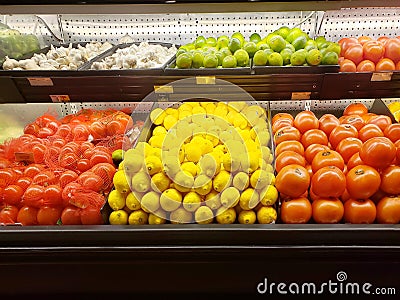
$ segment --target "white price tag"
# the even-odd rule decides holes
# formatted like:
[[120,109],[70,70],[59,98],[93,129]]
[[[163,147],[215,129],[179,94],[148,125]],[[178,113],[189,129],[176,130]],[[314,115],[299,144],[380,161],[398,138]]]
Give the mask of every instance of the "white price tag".
[[291,100],[309,100],[311,95],[311,92],[292,92]]
[[377,73],[373,73],[371,77],[371,81],[391,81],[391,77],[392,79],[393,72],[381,72]]

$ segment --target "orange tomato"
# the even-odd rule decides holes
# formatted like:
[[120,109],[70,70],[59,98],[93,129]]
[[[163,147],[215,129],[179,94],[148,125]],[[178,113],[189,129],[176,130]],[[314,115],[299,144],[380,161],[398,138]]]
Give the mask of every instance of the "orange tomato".
[[356,72],[374,72],[376,67],[375,68],[375,63],[370,60],[367,59],[362,61],[357,65]]
[[340,67],[340,72],[356,72],[357,66],[356,68],[356,64],[352,61],[348,59],[343,59],[339,65]]
[[329,166],[321,168],[315,172],[311,179],[311,188],[314,194],[320,197],[327,198],[332,197],[336,198],[340,197],[343,193],[346,187],[346,178],[342,171],[338,168],[334,166]]
[[319,119],[319,129],[325,132],[326,135],[329,136],[331,132],[334,128],[340,124],[340,122],[337,117],[331,114],[323,114]]
[[359,165],[349,170],[346,176],[346,187],[349,194],[352,198],[359,199],[369,199],[372,195],[378,191],[381,183],[381,179],[379,173],[373,168],[369,166],[365,165]]
[[358,138],[358,132],[356,128],[352,125],[348,124],[341,124],[334,128],[331,133],[329,137],[329,141],[331,144],[333,149],[336,149],[337,146],[340,142],[342,140],[349,137]]
[[396,196],[388,196],[390,197],[385,197],[380,200],[377,205],[377,222],[381,224],[396,224],[400,222],[400,197]]
[[315,156],[318,152],[323,151],[330,150],[330,148],[326,145],[317,144],[313,144],[309,146],[306,148],[304,155],[308,163],[311,164]]
[[336,149],[336,150],[342,157],[345,163],[347,163],[352,156],[356,153],[358,153],[361,148],[363,143],[360,139],[349,137],[351,138],[346,138],[341,141],[338,145]]
[[379,42],[375,41],[367,41],[363,46],[363,48],[364,58],[373,62],[373,63],[377,63],[384,56],[385,50],[384,46]]
[[361,36],[357,38],[358,42],[363,45],[367,42],[374,40],[370,37],[368,36]]
[[390,166],[388,167],[382,171],[381,176],[381,185],[380,187],[382,191],[388,194],[395,195],[396,195],[400,194],[400,166]]
[[324,167],[333,166],[334,166],[338,168],[343,171],[344,169],[344,161],[340,154],[337,152],[333,150],[327,150],[325,151],[321,151],[316,154],[312,162],[312,169],[314,174],[320,169]]
[[338,223],[342,220],[344,213],[344,208],[343,204],[339,199],[335,198],[328,199],[322,198],[324,199],[316,199],[312,204],[312,215],[315,222],[321,224],[333,224]]
[[292,121],[294,121],[294,117],[291,114],[287,113],[278,113],[274,115],[271,121],[273,125],[277,120],[282,119],[288,119]]
[[294,127],[286,127],[279,129],[274,135],[274,137],[275,145],[279,145],[281,142],[286,141],[300,141],[301,134],[300,133],[298,129]]
[[288,165],[295,164],[305,167],[306,163],[305,158],[301,155],[296,152],[288,150],[289,151],[283,151],[280,155],[276,157],[275,162],[275,169],[278,173],[284,167]]
[[292,164],[294,165],[289,165],[282,168],[276,177],[275,186],[279,192],[294,198],[299,197],[307,191],[310,184],[310,177],[307,170],[304,166]]
[[311,129],[317,129],[319,128],[319,124],[318,120],[315,116],[311,111],[303,111],[299,113],[295,117],[294,121],[294,125],[302,134]]
[[303,224],[308,223],[312,216],[312,207],[310,202],[307,198],[301,197],[303,198],[297,198],[283,201],[281,207],[281,219],[283,223],[290,224]]
[[384,135],[388,138],[394,143],[396,143],[399,139],[400,141],[400,123],[395,123],[387,126],[384,131]]
[[352,103],[346,106],[346,107],[343,113],[344,116],[351,115],[360,115],[360,116],[365,114],[368,113],[368,108],[362,103],[358,102],[356,103]]
[[378,126],[382,131],[383,132],[391,123],[392,125],[392,121],[390,117],[385,115],[375,115],[377,116],[372,116],[368,121],[367,123],[370,124],[374,124]]
[[376,218],[376,214],[377,212],[375,204],[369,199],[364,200],[354,199],[350,199],[344,203],[344,218],[345,222],[353,224],[370,224],[374,222]]
[[400,40],[395,38],[391,38],[393,39],[388,39],[385,44],[385,57],[392,60],[394,63],[398,63],[400,60]]
[[340,56],[344,56],[344,54],[350,46],[354,45],[359,44],[359,42],[356,38],[352,37],[348,38],[343,38],[338,41],[338,43],[341,47],[341,51]]
[[358,136],[358,138],[363,142],[365,142],[370,139],[374,137],[383,137],[384,135],[381,129],[375,124],[367,124],[359,131]]
[[384,137],[375,137],[366,141],[363,145],[360,150],[360,158],[365,164],[375,168],[382,169],[388,167],[392,163],[396,156],[396,147],[388,138]]
[[356,45],[352,45],[345,51],[344,55],[345,59],[348,59],[355,63],[356,66],[358,64],[364,59],[363,54],[363,46],[360,44],[354,44]]
[[359,131],[365,124],[364,120],[361,116],[357,115],[351,115],[347,116],[344,116],[340,122],[342,123],[340,124],[349,124],[353,126]]
[[396,67],[394,63],[391,59],[387,58],[382,58],[376,65],[376,71],[392,71],[396,69]]
[[278,157],[282,152],[290,150],[296,152],[301,155],[304,155],[304,148],[302,144],[300,142],[296,141],[284,141],[277,145],[277,146],[275,150],[275,156]]
[[312,144],[315,144],[328,145],[328,139],[326,135],[323,130],[317,129],[312,129],[305,131],[301,138],[301,143],[303,144],[304,148],[306,148]]
[[360,152],[357,152],[351,156],[347,163],[347,169],[350,170],[355,167],[359,165],[363,165],[364,163],[361,159],[359,153]]
[[280,118],[282,119],[279,119],[275,122],[273,123],[272,127],[272,131],[274,134],[280,129],[284,127],[289,127],[293,126],[293,120],[285,118]]

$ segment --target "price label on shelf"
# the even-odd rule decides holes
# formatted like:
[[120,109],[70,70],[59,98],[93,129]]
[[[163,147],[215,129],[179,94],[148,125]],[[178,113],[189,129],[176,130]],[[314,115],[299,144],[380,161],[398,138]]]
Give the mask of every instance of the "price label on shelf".
[[371,77],[371,81],[391,81],[393,73],[394,72],[379,72],[377,73],[373,73]]
[[54,102],[68,102],[70,101],[70,97],[67,95],[50,95],[51,100]]
[[173,87],[174,86],[163,85],[165,86],[154,86],[154,89],[155,93],[161,94],[165,93],[163,94],[170,94],[174,92]]
[[196,79],[196,84],[201,85],[214,85],[215,83],[215,76],[197,76]]
[[311,95],[311,92],[292,92],[291,99],[292,100],[309,100]]
[[34,158],[33,153],[29,152],[15,152],[15,161],[20,162],[34,163]]
[[31,86],[54,86],[53,81],[52,82],[51,78],[38,77],[35,77],[31,78],[27,78]]

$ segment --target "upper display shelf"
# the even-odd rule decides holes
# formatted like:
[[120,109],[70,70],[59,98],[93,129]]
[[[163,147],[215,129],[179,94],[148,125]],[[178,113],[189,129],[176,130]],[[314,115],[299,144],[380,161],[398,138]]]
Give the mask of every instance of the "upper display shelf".
[[229,3],[222,0],[83,0],[54,0],[50,1],[40,0],[14,0],[10,6],[10,1],[6,0],[0,0],[1,10],[2,14],[25,14],[29,13],[44,14],[120,14],[132,13],[139,14],[164,13],[213,13],[236,12],[288,11],[321,10],[321,11],[336,10],[343,8],[366,7],[400,7],[400,1],[394,0],[383,0],[379,1],[365,0],[336,0],[314,1],[290,0],[273,1],[261,0],[229,0]]

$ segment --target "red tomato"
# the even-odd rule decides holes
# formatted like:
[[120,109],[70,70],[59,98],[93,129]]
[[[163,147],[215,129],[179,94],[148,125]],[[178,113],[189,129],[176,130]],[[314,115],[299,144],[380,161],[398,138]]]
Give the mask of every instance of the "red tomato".
[[343,203],[337,198],[331,199],[316,199],[312,204],[312,212],[313,218],[316,223],[323,224],[335,224],[341,221],[343,217],[344,211]]
[[62,226],[63,225],[81,225],[81,213],[79,208],[72,206],[66,206],[62,212],[61,217]]
[[343,171],[344,169],[344,161],[340,154],[338,152],[331,150],[327,150],[325,151],[321,151],[317,153],[311,163],[313,172],[314,174],[320,169],[324,167],[332,166],[336,166],[338,168]]
[[38,224],[37,217],[38,209],[33,207],[25,206],[23,206],[19,211],[17,217],[17,222],[20,223],[25,226],[36,225]]
[[50,185],[46,187],[45,188],[43,196],[44,204],[45,205],[54,207],[61,206],[63,202],[62,199],[62,188],[58,185]]
[[324,167],[315,172],[311,180],[311,186],[314,194],[320,197],[325,198],[333,197],[336,198],[340,197],[343,193],[346,187],[346,178],[342,171],[338,168],[333,166],[327,166],[329,167]]
[[288,151],[288,150],[296,152],[300,154],[300,155],[304,155],[304,148],[302,144],[300,142],[296,141],[286,141],[282,142],[278,145],[277,146],[275,150],[275,156],[277,157],[284,151]]
[[18,179],[18,177],[16,173],[10,168],[6,169],[0,169],[0,187],[5,187],[11,184],[14,184]]
[[283,152],[278,156],[276,157],[275,162],[275,170],[278,172],[284,167],[288,165],[295,164],[305,167],[306,163],[305,158],[301,155],[296,152],[288,150]]
[[16,185],[10,185],[6,187],[5,187],[3,191],[3,195],[4,197],[3,201],[7,204],[12,205],[18,205],[20,202],[24,193],[24,191],[20,186]]
[[11,224],[13,224],[17,222],[17,218],[19,210],[16,206],[8,205],[7,205],[1,210],[0,215],[0,223]]
[[358,153],[361,148],[363,143],[360,139],[354,138],[349,137],[342,140],[338,145],[336,149],[337,152],[341,155],[343,159],[346,164],[352,156],[356,153]]
[[376,210],[377,208],[377,222],[381,224],[396,224],[400,222],[400,198],[397,196],[392,196],[388,197],[385,197],[381,199],[377,205]]
[[39,207],[43,204],[44,187],[40,185],[34,184],[32,184],[27,188],[22,197],[22,201],[24,205],[29,206],[35,207]]
[[87,171],[88,175],[87,175],[83,178],[78,178],[78,183],[79,183],[83,186],[88,189],[96,192],[100,192],[103,186],[104,186],[104,182],[102,178],[99,176],[90,171]]
[[318,129],[319,127],[319,122],[318,120],[312,112],[308,111],[303,111],[299,113],[295,117],[294,121],[294,125],[302,134],[311,129]]
[[100,209],[97,209],[92,207],[88,207],[86,208],[81,210],[81,223],[84,225],[100,225],[104,224],[104,220],[99,210]]
[[35,123],[30,123],[32,124],[27,124],[24,129],[24,133],[26,134],[30,134],[36,136],[37,136],[40,129],[39,125],[38,125]]
[[37,134],[37,137],[42,138],[46,138],[50,136],[54,135],[54,131],[51,129],[47,127],[42,127],[44,128],[40,128]]
[[391,39],[388,39],[385,45],[385,57],[390,59],[395,63],[399,62],[400,60],[400,40],[398,39],[393,39],[395,38]]
[[39,225],[56,225],[59,220],[61,216],[61,212],[62,212],[61,208],[56,207],[44,206],[39,209],[39,210],[37,214],[37,220]]
[[396,195],[400,194],[400,166],[390,166],[388,167],[382,171],[381,176],[381,190],[388,194],[395,195]]
[[381,169],[385,168],[391,164],[396,156],[396,148],[392,142],[388,138],[384,137],[374,137],[365,142],[360,150],[360,157],[363,162],[367,165],[371,166],[375,168]]
[[82,189],[82,185],[76,182],[71,182],[65,186],[62,192],[63,205],[64,207],[69,205],[72,197],[75,192],[76,191]]
[[360,152],[357,152],[351,156],[347,163],[347,167],[348,169],[349,170],[355,167],[360,165],[364,165],[364,163],[361,159],[359,153]]
[[384,131],[384,135],[388,138],[394,143],[396,143],[399,139],[400,141],[400,123],[395,123],[387,126]]
[[75,141],[87,141],[89,137],[90,133],[89,130],[87,126],[82,124],[77,124],[77,125],[73,127],[72,132],[74,142]]
[[344,116],[341,121],[341,124],[349,124],[353,126],[359,131],[365,124],[365,123],[362,117],[358,115],[350,115],[348,116]]
[[392,125],[392,121],[390,117],[385,115],[378,115],[376,116],[372,116],[367,123],[370,124],[374,124],[378,126],[382,131],[383,132],[391,123]]
[[374,40],[371,37],[367,36],[361,36],[357,38],[358,42],[362,45],[363,45],[368,42]]
[[352,37],[348,38],[343,38],[338,41],[340,42],[338,42],[341,47],[341,51],[340,56],[344,56],[344,54],[347,50],[347,49],[353,45],[359,44],[359,42],[356,38]]
[[58,178],[57,177],[53,171],[42,171],[42,172],[38,174],[33,178],[32,183],[44,186],[49,186],[47,185],[55,184],[58,182]]
[[46,149],[47,151],[47,146],[43,144],[35,144],[32,148],[33,158],[34,156],[34,162],[38,164],[40,164],[44,162],[44,156]]
[[299,165],[290,165],[283,167],[277,175],[275,185],[278,191],[289,196],[294,198],[299,197],[306,192],[310,184],[310,177],[307,170],[303,166]]
[[384,135],[384,134],[380,128],[375,124],[366,124],[359,132],[358,136],[361,141],[364,142],[365,142],[370,139],[376,137],[383,137]]
[[60,155],[59,163],[62,168],[73,170],[77,170],[77,163],[79,159],[79,158],[76,154],[72,153],[68,153],[64,155]]
[[283,201],[281,207],[281,218],[283,223],[290,224],[304,224],[308,222],[311,218],[312,214],[312,207],[310,201],[306,198],[296,198],[289,200]]
[[35,123],[39,125],[41,127],[45,127],[49,122],[53,121],[57,121],[55,117],[56,116],[48,115],[50,114],[46,114],[39,117],[35,120]]
[[71,125],[67,124],[61,124],[56,132],[56,135],[60,136],[61,138],[65,139],[71,136],[72,134],[72,130]]
[[358,102],[356,103],[352,103],[346,106],[346,107],[343,113],[344,116],[353,115],[360,115],[360,116],[368,113],[368,108],[362,103],[358,103]]
[[376,41],[369,41],[364,44],[363,47],[364,58],[373,62],[373,63],[377,63],[384,56],[385,50],[384,46],[380,43]]
[[344,218],[346,223],[357,224],[373,224],[376,218],[376,213],[377,213],[375,204],[369,199],[364,200],[354,199],[350,199],[344,203]]
[[290,119],[288,120],[294,121],[294,117],[291,114],[287,113],[278,113],[274,115],[271,121],[273,125],[277,120],[282,119]]
[[356,64],[352,61],[348,59],[344,59],[340,64],[340,72],[356,72],[357,66],[356,68]]
[[57,132],[58,129],[61,124],[59,121],[55,120],[53,121],[49,121],[51,122],[47,123],[46,127],[52,130],[53,133]]
[[91,168],[90,161],[91,160],[83,158],[81,159],[77,162],[77,170],[82,173],[90,169]]
[[107,124],[106,128],[107,132],[107,135],[110,136],[116,135],[123,134],[125,133],[126,123],[125,125],[124,121],[118,120],[112,120],[108,123]]
[[100,163],[107,163],[111,164],[113,163],[112,156],[108,153],[106,153],[101,151],[97,151],[91,156],[90,161],[90,166],[92,167]]
[[38,174],[42,171],[44,170],[44,169],[43,165],[37,164],[31,164],[25,168],[24,173],[25,176],[32,178]]
[[365,165],[359,165],[349,170],[346,176],[346,180],[347,190],[349,194],[352,198],[359,199],[369,199],[373,194],[377,192],[380,186],[381,180],[379,173],[373,168],[369,166]]
[[358,133],[357,129],[353,126],[349,124],[341,124],[334,128],[331,133],[329,137],[329,141],[331,144],[333,149],[336,149],[337,146],[340,142],[342,140],[349,137],[358,138]]
[[17,180],[16,185],[17,185],[21,187],[24,192],[32,182],[32,178],[28,177],[22,177]]
[[396,69],[395,63],[390,59],[386,58],[382,58],[376,65],[376,70],[377,72],[382,71],[392,71]]
[[311,164],[315,156],[318,152],[323,151],[330,150],[329,146],[317,144],[313,144],[309,146],[306,148],[304,155],[308,163]]
[[78,178],[78,174],[71,170],[68,170],[66,171],[60,175],[59,182],[60,180],[60,185],[63,189],[68,183],[70,183],[74,181]]
[[381,43],[381,44],[385,46],[386,43],[389,38],[385,36],[382,36],[378,38],[377,41]]
[[105,186],[103,186],[102,190],[105,190],[112,185],[114,175],[116,171],[116,168],[111,164],[105,163],[101,163],[91,168],[90,170],[97,175],[101,177],[104,181]]
[[374,72],[375,70],[375,63],[369,60],[363,60],[357,65],[356,72]]
[[301,135],[298,129],[294,127],[284,127],[286,128],[282,128],[277,131],[274,136],[275,145],[280,145],[278,144],[284,141],[300,141],[300,139]]
[[319,129],[325,132],[326,135],[329,136],[331,132],[334,128],[340,124],[339,120],[334,115],[330,114],[323,114],[319,119]]
[[345,59],[348,59],[355,63],[355,65],[359,64],[363,59],[363,46],[359,44],[356,44],[351,46],[345,51],[344,55]]
[[107,128],[105,124],[104,124],[100,121],[95,121],[90,125],[89,130],[94,139],[98,139],[103,138],[107,136]]
[[301,143],[303,144],[304,148],[306,148],[312,144],[315,144],[328,145],[328,139],[324,131],[317,129],[310,129],[303,134],[301,138]]

